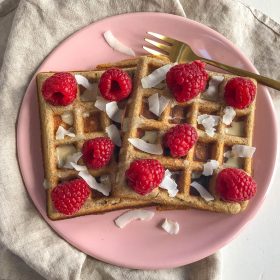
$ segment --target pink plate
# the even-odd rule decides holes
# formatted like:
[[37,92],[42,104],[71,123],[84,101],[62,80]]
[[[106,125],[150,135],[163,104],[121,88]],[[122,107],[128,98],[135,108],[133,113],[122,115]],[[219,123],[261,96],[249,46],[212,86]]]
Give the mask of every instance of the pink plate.
[[[273,176],[277,151],[277,134],[275,112],[268,92],[265,87],[259,86],[257,101],[256,127],[255,134],[255,145],[257,149],[254,162],[255,178],[258,184],[258,193],[244,213],[231,216],[195,210],[158,212],[150,222],[135,222],[122,230],[116,227],[112,221],[124,211],[120,211],[99,215],[93,215],[61,221],[54,222],[48,219],[46,215],[45,193],[42,184],[44,178],[41,151],[40,131],[35,82],[33,78],[25,94],[18,119],[17,138],[18,157],[23,178],[28,192],[36,207],[51,227],[63,238],[75,247],[91,256],[109,263],[131,268],[154,269],[174,267],[190,263],[203,258],[215,252],[229,242],[256,214],[264,199]],[[153,31],[188,42],[198,54],[215,60],[256,72],[255,68],[245,56],[231,43],[218,33],[203,25],[185,18],[168,14],[154,13],[136,13],[111,17],[90,25],[75,33],[56,48],[46,59],[37,72],[43,71],[80,70],[92,69],[97,64],[128,58],[126,56],[112,50],[103,39],[102,34],[107,30],[111,30],[115,36],[135,50],[139,54],[143,54],[142,47],[144,43],[143,39],[147,31]],[[178,221],[180,225],[180,231],[178,235],[172,237],[158,227],[165,217]]]

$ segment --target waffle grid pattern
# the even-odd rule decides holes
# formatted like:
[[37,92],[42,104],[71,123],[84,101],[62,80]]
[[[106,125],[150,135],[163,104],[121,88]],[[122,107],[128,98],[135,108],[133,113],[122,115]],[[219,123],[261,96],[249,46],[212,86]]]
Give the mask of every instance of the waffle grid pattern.
[[[97,87],[95,87],[93,97],[89,100],[85,101],[83,97],[87,90],[80,85],[77,93],[77,97],[73,103],[64,107],[52,106],[46,103],[41,93],[42,85],[45,79],[54,74],[53,72],[42,73],[38,73],[37,80],[38,98],[39,102],[41,123],[41,129],[43,148],[43,152],[45,175],[48,184],[47,197],[47,212],[49,217],[53,220],[67,218],[68,216],[58,213],[53,206],[51,199],[51,191],[55,186],[61,182],[73,179],[78,177],[78,172],[73,169],[60,168],[58,162],[57,154],[59,149],[65,150],[65,147],[71,147],[73,153],[74,146],[77,153],[81,151],[82,145],[86,140],[107,135],[105,128],[113,123],[106,114],[95,107],[94,104],[96,99]],[[92,190],[91,195],[80,210],[76,214],[70,217],[103,212],[119,209],[151,205],[151,203],[146,201],[136,201],[129,199],[122,199],[109,195],[109,197],[104,196],[97,191]],[[117,156],[115,155],[109,166],[97,170],[89,169],[90,174],[97,178],[103,175],[109,175],[110,180],[113,188],[114,180],[114,175],[118,167]],[[65,136],[64,140],[56,140],[55,136],[57,129],[61,124],[66,130],[72,126],[63,122],[61,116],[65,113],[72,114],[73,120],[72,130],[76,137]],[[96,71],[71,72],[73,75],[78,74],[87,78],[90,83],[97,85],[103,69]],[[130,67],[129,66],[122,69],[126,71],[133,77],[136,70],[135,66]],[[81,158],[78,163],[84,165]]]
[[[208,136],[203,130],[202,126],[197,124],[197,117],[201,114],[210,114],[220,116],[222,119],[224,109],[226,106],[220,98],[218,102],[204,99],[200,96],[186,103],[178,104],[174,101],[170,103],[158,119],[143,117],[143,106],[146,106],[146,99],[150,96],[157,92],[161,95],[172,98],[167,89],[143,89],[141,85],[141,79],[149,74],[155,69],[164,65],[165,63],[159,60],[152,58],[146,57],[140,59],[138,70],[136,85],[137,91],[131,104],[128,109],[128,118],[131,120],[129,129],[124,138],[121,161],[123,165],[119,172],[117,179],[117,187],[114,188],[115,196],[139,199],[140,198],[166,205],[170,209],[170,205],[179,208],[191,207],[229,213],[235,213],[239,212],[246,207],[247,202],[237,203],[224,202],[220,200],[214,189],[215,181],[215,174],[210,181],[209,190],[216,199],[207,203],[203,198],[193,195],[190,189],[190,184],[192,180],[192,173],[202,171],[204,163],[209,159],[214,159],[218,161],[221,167],[225,163],[224,152],[235,144],[252,145],[255,102],[251,106],[244,110],[236,110],[236,120],[243,119],[244,131],[244,137],[231,135],[226,133],[227,127],[220,121],[217,127],[217,131],[213,137]],[[144,131],[158,131],[160,136],[177,122],[187,122],[197,128],[199,137],[197,145],[191,149],[185,158],[177,159],[171,158],[165,150],[163,155],[150,155],[135,148],[128,142],[128,138],[139,138],[139,130]],[[179,192],[175,198],[170,198],[165,190],[158,188],[151,193],[145,196],[140,196],[128,187],[125,181],[124,173],[132,161],[145,158],[153,158],[158,160],[162,163],[164,167],[176,172],[180,171],[181,177],[179,180]],[[252,159],[246,158],[240,167],[251,175],[252,169]],[[212,72],[208,72],[210,77],[215,75],[224,76],[224,81],[220,86],[220,90],[225,86],[226,81],[234,76]],[[204,154],[210,148],[211,150],[209,157],[198,160],[197,154]],[[174,109],[181,114],[180,118],[174,118]],[[161,137],[159,137],[157,142],[161,142]]]

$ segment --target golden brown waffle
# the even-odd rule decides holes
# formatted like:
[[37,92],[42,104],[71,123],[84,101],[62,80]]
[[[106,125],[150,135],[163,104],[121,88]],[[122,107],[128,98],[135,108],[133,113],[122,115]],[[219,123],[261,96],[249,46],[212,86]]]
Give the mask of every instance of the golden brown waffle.
[[[107,136],[105,128],[112,123],[106,114],[98,109],[94,106],[96,96],[92,95],[90,99],[84,98],[87,96],[86,89],[80,86],[78,91],[76,100],[70,105],[64,107],[56,106],[52,106],[44,101],[41,91],[42,85],[46,78],[54,74],[53,72],[37,74],[37,88],[40,111],[41,125],[41,131],[44,163],[45,177],[48,185],[47,196],[47,211],[49,218],[54,220],[68,218],[67,216],[57,212],[52,203],[51,198],[51,191],[58,183],[76,178],[78,178],[78,172],[72,169],[59,168],[58,164],[57,153],[61,154],[61,150],[70,150],[71,153],[80,151],[85,140],[101,136]],[[118,198],[111,195],[108,198],[97,191],[92,191],[90,196],[79,211],[71,217],[95,213],[105,212],[118,209],[147,206],[154,203],[147,201]],[[67,136],[62,140],[56,140],[55,135],[59,124],[69,130],[70,126],[63,122],[61,115],[66,112],[70,113],[73,117],[74,121],[72,126],[75,137],[71,138]],[[114,174],[116,174],[118,163],[118,156],[116,153],[109,166],[96,170],[88,170],[92,175],[97,178],[105,174],[108,174],[113,188],[114,182]],[[88,79],[91,83],[97,83],[102,73],[102,67],[97,67],[101,70],[93,71],[71,72],[73,75],[78,74],[82,75]],[[136,74],[136,60],[132,60],[117,66],[129,73],[132,78]],[[83,164],[81,159],[78,164]],[[95,95],[97,92],[97,86],[95,91]]]
[[[138,68],[134,82],[135,91],[133,95],[133,99],[127,109],[126,116],[129,120],[129,127],[124,137],[120,157],[119,169],[117,176],[117,185],[113,190],[113,195],[117,197],[146,200],[152,202],[159,203],[168,209],[172,206],[179,209],[186,207],[190,207],[207,210],[229,213],[237,213],[246,208],[248,202],[237,203],[225,202],[219,199],[218,195],[215,191],[215,175],[210,178],[208,190],[216,198],[212,201],[206,202],[203,198],[197,195],[190,185],[192,180],[192,174],[203,171],[203,164],[212,159],[217,160],[222,167],[225,163],[224,153],[235,144],[252,145],[254,120],[255,102],[250,105],[247,109],[241,110],[236,110],[236,116],[233,123],[238,122],[243,126],[240,136],[232,135],[232,128],[226,126],[220,121],[217,127],[217,131],[213,137],[208,136],[200,125],[197,124],[197,116],[201,114],[209,114],[222,117],[225,104],[222,98],[218,100],[214,101],[203,99],[201,95],[189,102],[177,104],[166,88],[162,89],[156,88],[143,89],[141,83],[141,79],[149,74],[154,70],[167,63],[151,57],[144,57],[139,60]],[[165,151],[163,155],[151,155],[135,148],[128,141],[129,138],[141,138],[144,131],[157,131],[159,136],[157,140],[160,144],[163,133],[176,124],[186,122],[197,128],[199,138],[197,144],[190,150],[185,158],[176,159],[169,156]],[[152,158],[159,160],[165,168],[177,172],[177,182],[179,186],[179,191],[175,198],[169,197],[167,191],[160,188],[156,189],[148,195],[142,196],[134,192],[131,188],[127,186],[125,178],[125,172],[134,159]],[[157,92],[161,95],[165,96],[173,100],[167,107],[159,118],[151,113],[147,113],[146,107],[148,107],[147,98]],[[232,166],[241,168],[249,174],[252,173],[252,158],[240,159],[237,166]],[[220,87],[221,93],[227,80],[235,76],[218,73],[209,72],[209,76],[217,75],[225,77]],[[234,165],[234,163],[228,164],[226,166]]]

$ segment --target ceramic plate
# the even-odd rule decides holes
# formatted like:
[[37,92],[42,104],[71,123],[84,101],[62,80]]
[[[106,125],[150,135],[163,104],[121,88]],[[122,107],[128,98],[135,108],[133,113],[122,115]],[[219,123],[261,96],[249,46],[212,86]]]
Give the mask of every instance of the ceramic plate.
[[[276,159],[277,141],[276,120],[271,99],[266,88],[259,85],[258,93],[254,144],[257,148],[254,158],[254,172],[258,187],[257,195],[251,201],[247,210],[243,213],[231,216],[195,210],[158,212],[150,222],[135,222],[122,230],[116,227],[112,221],[124,211],[118,211],[101,215],[94,215],[53,222],[46,217],[46,202],[45,193],[42,183],[44,179],[41,148],[39,118],[35,82],[34,77],[27,90],[23,100],[18,120],[17,135],[17,144],[19,163],[26,188],[35,205],[45,220],[59,235],[75,247],[91,256],[109,263],[131,268],[154,269],[174,267],[190,263],[203,258],[213,253],[232,240],[248,221],[255,216],[266,195],[273,175]],[[137,13],[122,15],[108,18],[90,25],[75,33],[57,47],[45,60],[38,71],[60,71],[93,69],[97,64],[124,59],[128,57],[110,49],[101,35],[107,30],[111,30],[116,37],[134,49],[138,55],[143,54],[142,46],[144,43],[143,39],[147,31],[154,31],[189,43],[198,54],[208,58],[256,72],[251,62],[231,43],[220,34],[201,24],[178,16],[158,13]],[[173,237],[160,229],[159,225],[164,218],[168,218],[178,221],[180,225],[180,233]]]

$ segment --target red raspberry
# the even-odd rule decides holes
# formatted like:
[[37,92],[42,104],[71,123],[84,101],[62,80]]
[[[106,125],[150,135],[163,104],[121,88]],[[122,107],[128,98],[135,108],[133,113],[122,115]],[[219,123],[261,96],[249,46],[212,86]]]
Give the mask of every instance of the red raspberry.
[[110,69],[105,71],[102,75],[99,82],[99,89],[102,96],[106,99],[112,101],[119,101],[124,99],[128,97],[130,94],[132,90],[132,81],[130,77],[127,73],[120,69],[116,68],[112,68]]
[[148,159],[144,159],[140,160],[136,160],[130,164],[129,168],[125,174],[128,181],[129,186],[136,192],[141,195],[145,195],[149,193],[154,189],[158,187],[162,180],[164,176],[164,168],[158,160]]
[[173,127],[168,131],[166,133],[163,138],[164,146],[169,148],[172,157],[182,157],[186,155],[196,142],[198,138],[197,132],[195,128],[190,125],[186,123],[184,124],[180,124]]
[[76,97],[77,93],[77,84],[75,79],[73,75],[69,73],[61,72],[60,73],[56,73],[45,80],[42,87],[42,93],[45,100],[49,103],[55,106],[66,106],[72,103]]
[[90,190],[86,182],[82,179],[76,179],[71,181],[62,183],[58,185],[52,190],[51,195],[52,200],[54,205],[58,212],[62,213],[66,215],[71,215],[77,212],[81,208],[85,201],[90,195]]
[[246,172],[241,169],[233,168],[226,168],[218,173],[217,178],[216,185],[216,189],[222,199],[226,201],[239,202],[247,200],[251,198],[255,195],[257,186],[256,183],[251,176],[249,176]]
[[226,85],[224,94],[225,102],[230,106],[235,107],[233,108],[243,109],[249,106],[253,101],[255,97],[256,93],[256,87],[254,83],[249,79],[244,78],[240,77],[236,77],[229,80]]
[[90,168],[94,169],[98,169],[107,165],[109,162],[113,153],[114,147],[114,145],[112,141],[107,137],[99,137],[86,141],[83,145],[82,149],[83,159],[86,165]]
[[174,96],[177,102],[186,102],[197,96],[197,95],[205,90],[208,78],[208,74],[205,70],[205,63],[199,61],[195,61],[188,64],[181,64],[173,66],[169,71],[166,76],[166,82],[168,87]]

